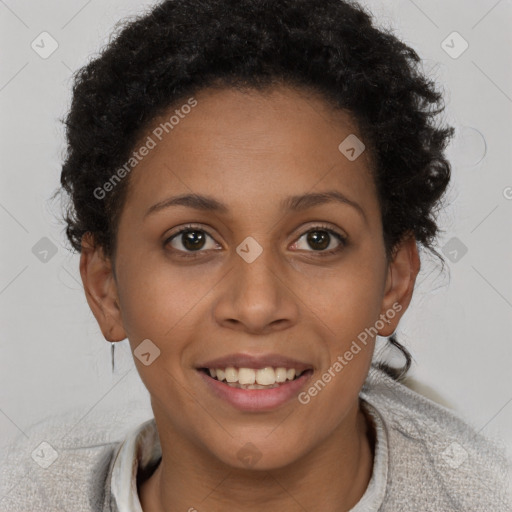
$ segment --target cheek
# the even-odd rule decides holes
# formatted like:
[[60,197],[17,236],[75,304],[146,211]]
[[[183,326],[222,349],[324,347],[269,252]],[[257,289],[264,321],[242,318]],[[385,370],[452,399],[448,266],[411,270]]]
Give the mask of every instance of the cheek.
[[118,291],[122,314],[123,324],[129,338],[134,339],[154,338],[160,340],[170,336],[173,330],[180,329],[183,321],[201,298],[205,296],[210,288],[201,275],[174,268],[161,257],[144,256],[144,258],[125,260],[119,270],[119,280]]
[[[180,410],[185,406],[182,394],[178,390],[185,379],[181,365],[183,353],[186,347],[192,323],[190,312],[199,299],[194,292],[194,286],[183,287],[183,279],[178,272],[171,272],[168,265],[166,269],[163,265],[147,256],[143,258],[126,259],[118,270],[118,291],[123,325],[130,343],[134,361],[141,379],[152,397],[158,401]],[[144,353],[150,353],[144,361]]]
[[[189,353],[194,335],[198,329],[198,318],[208,317],[204,309],[208,301],[206,299],[215,283],[214,275],[208,279],[204,272],[199,272],[191,267],[187,271],[173,267],[162,258],[147,257],[126,259],[118,272],[119,282],[118,289],[123,326],[127,335],[139,374],[150,394],[167,403],[182,407],[179,381],[182,383],[187,381],[185,362],[191,358]],[[137,360],[138,348],[144,340],[150,340],[155,347],[149,343],[149,351],[154,350],[159,356],[148,366]]]
[[375,322],[379,319],[382,290],[382,273],[377,267],[354,265],[348,266],[327,281],[329,285],[324,288],[324,292],[311,290],[309,306],[313,311],[321,330],[320,336],[326,355],[314,378],[299,399],[300,402],[311,417],[320,418],[326,433],[330,431],[340,424],[344,417],[356,404],[359,393],[368,373],[372,358],[375,338]]
[[385,265],[377,258],[364,258],[360,253],[348,259],[328,277],[315,282],[324,286],[309,286],[308,307],[314,314],[315,320],[321,331],[320,336],[326,356],[323,361],[315,381],[321,380],[307,392],[304,399],[313,414],[325,417],[325,421],[333,426],[356,399],[367,375],[372,358],[376,333],[375,326],[381,311]]
[[309,280],[309,285],[304,289],[303,300],[321,321],[341,340],[356,336],[361,331],[375,323],[380,313],[383,295],[383,289],[384,269],[375,264],[364,265],[355,258],[353,262],[347,260],[344,264],[327,275]]

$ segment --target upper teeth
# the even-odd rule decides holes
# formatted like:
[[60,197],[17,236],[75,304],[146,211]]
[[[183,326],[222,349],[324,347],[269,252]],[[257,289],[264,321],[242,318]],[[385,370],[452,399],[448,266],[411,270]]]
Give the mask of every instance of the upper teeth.
[[283,367],[274,368],[272,367],[267,367],[259,369],[228,367],[224,369],[217,368],[209,370],[210,375],[220,381],[226,380],[229,383],[249,384],[270,385],[277,383],[281,383],[287,380],[293,380],[296,376],[301,374],[294,369],[287,369]]

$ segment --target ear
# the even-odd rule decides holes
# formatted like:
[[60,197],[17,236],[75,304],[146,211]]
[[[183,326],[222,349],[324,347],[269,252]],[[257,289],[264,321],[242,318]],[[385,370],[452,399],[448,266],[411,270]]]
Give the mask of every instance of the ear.
[[80,260],[80,272],[88,304],[95,317],[106,340],[111,341],[121,341],[127,337],[122,322],[116,283],[111,262],[105,255],[101,247],[96,246],[91,232],[82,236],[82,250]]
[[396,248],[388,269],[382,306],[380,318],[384,322],[384,327],[378,331],[379,335],[385,337],[391,336],[397,328],[400,319],[407,309],[411,300],[417,275],[420,269],[420,262],[416,240],[413,235],[408,235],[403,240]]

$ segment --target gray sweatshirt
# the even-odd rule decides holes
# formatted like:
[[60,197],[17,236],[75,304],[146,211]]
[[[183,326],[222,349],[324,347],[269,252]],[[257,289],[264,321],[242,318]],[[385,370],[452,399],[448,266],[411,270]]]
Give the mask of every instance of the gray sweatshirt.
[[[505,448],[481,436],[451,411],[431,401],[390,378],[383,372],[372,367],[360,395],[362,407],[373,423],[377,434],[372,477],[365,493],[359,502],[350,512],[452,512],[512,512],[512,463],[504,457]],[[133,411],[127,410],[107,420],[100,415],[90,415],[83,421],[70,415],[45,420],[33,426],[28,433],[28,438],[21,436],[0,453],[0,512],[57,511],[82,512],[141,512],[137,491],[137,476],[150,474],[162,455],[156,425],[153,418],[140,423],[130,423],[128,417],[133,416]]]

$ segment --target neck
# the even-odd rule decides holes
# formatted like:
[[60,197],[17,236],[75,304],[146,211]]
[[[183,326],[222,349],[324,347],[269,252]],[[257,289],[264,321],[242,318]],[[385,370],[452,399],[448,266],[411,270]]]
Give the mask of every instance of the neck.
[[139,497],[144,512],[171,512],[176,510],[217,512],[241,508],[248,512],[260,511],[264,508],[286,512],[309,510],[321,510],[325,512],[341,512],[350,510],[360,499],[368,486],[373,466],[374,440],[373,426],[357,405],[344,423],[337,428],[327,439],[305,456],[289,465],[271,470],[255,470],[234,468],[217,461],[207,464],[208,458],[177,437],[163,440],[161,433],[162,460],[155,472],[140,486]]

